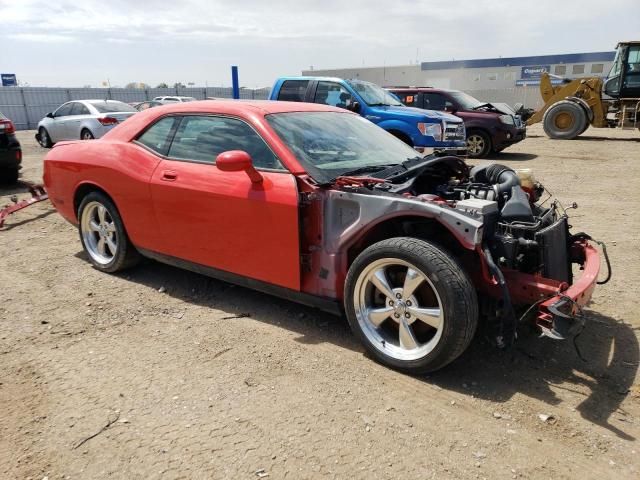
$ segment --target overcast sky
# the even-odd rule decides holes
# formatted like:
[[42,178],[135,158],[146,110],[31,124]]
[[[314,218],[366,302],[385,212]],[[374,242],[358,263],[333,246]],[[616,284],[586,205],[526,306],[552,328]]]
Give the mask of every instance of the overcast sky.
[[640,0],[609,0],[605,2],[590,0],[461,0],[455,1],[381,0],[232,0],[0,0],[0,73],[17,73],[19,81],[35,86],[99,86],[108,79],[113,86],[131,82],[144,82],[154,86],[159,83],[192,82],[199,86],[230,86],[230,64],[239,65],[241,84],[248,87],[271,86],[276,76],[298,74],[312,65],[316,68],[395,65],[429,61],[613,50],[618,40],[640,40]]

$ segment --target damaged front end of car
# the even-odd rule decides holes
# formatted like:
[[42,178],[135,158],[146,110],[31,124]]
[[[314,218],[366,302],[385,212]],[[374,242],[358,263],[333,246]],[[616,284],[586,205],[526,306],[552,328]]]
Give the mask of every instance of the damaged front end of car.
[[[325,230],[334,241],[344,244],[351,230],[361,229],[378,217],[389,217],[401,210],[423,215],[445,226],[465,250],[473,249],[475,256],[461,258],[481,297],[481,313],[485,320],[489,337],[500,347],[508,347],[516,340],[519,321],[532,317],[542,335],[555,339],[565,339],[580,330],[584,322],[582,307],[588,303],[596,284],[608,281],[611,271],[604,244],[595,241],[584,233],[572,234],[566,209],[534,179],[530,171],[516,171],[506,166],[494,164],[469,168],[459,157],[431,158],[377,173],[367,177],[339,177],[334,184],[336,197],[330,202],[325,218],[329,220]],[[608,268],[607,280],[599,283],[600,254],[594,243],[600,243]],[[348,202],[359,202],[359,207],[347,216],[351,219],[343,225]]]

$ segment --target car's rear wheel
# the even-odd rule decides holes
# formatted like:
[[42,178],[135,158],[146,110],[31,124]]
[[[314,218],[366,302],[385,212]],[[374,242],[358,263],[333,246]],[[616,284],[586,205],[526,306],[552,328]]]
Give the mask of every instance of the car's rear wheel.
[[385,240],[368,247],[355,259],[348,273],[345,285],[345,309],[351,328],[370,353],[380,362],[397,369],[417,374],[433,371],[443,367],[458,357],[468,346],[476,330],[478,319],[478,308],[475,290],[467,275],[452,257],[439,248],[423,240],[402,237]]
[[51,148],[53,144],[49,135],[48,131],[44,127],[40,127],[38,132],[39,136],[38,140],[40,145],[45,148]]
[[81,139],[84,140],[90,140],[95,138],[91,131],[85,128],[85,129],[82,130],[81,135]]
[[111,200],[105,195],[99,192],[91,192],[83,198],[78,209],[79,229],[80,236],[83,247],[93,265],[100,270],[107,272],[115,272],[133,266],[139,259],[139,255],[130,241],[125,230],[122,220],[117,209]]
[[490,136],[486,133],[480,130],[471,130],[467,136],[467,153],[470,158],[482,158],[487,156],[492,149],[492,144]]

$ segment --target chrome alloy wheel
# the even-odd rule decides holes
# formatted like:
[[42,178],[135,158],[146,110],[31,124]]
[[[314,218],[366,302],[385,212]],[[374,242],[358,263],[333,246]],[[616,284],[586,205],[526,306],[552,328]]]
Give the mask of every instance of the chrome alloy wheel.
[[467,149],[470,155],[480,155],[483,151],[485,147],[485,141],[482,136],[475,134],[471,134],[467,139]]
[[373,262],[364,269],[356,281],[353,300],[356,317],[364,334],[372,345],[385,354],[397,360],[409,361],[423,358],[436,347],[442,336],[444,324],[444,314],[440,298],[432,282],[424,273],[408,262],[395,258],[383,258]]
[[86,205],[82,212],[81,225],[81,231],[84,244],[87,251],[94,261],[102,265],[109,264],[114,258],[118,249],[118,237],[113,218],[105,206],[97,201],[93,201]]
[[42,146],[44,146],[48,144],[48,134],[47,132],[43,127],[40,131],[40,142]]

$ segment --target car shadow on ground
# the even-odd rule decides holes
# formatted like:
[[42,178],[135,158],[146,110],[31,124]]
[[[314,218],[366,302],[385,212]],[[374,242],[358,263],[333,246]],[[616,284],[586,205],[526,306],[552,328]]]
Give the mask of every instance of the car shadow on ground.
[[631,325],[593,311],[587,311],[587,319],[585,328],[575,341],[576,348],[571,340],[561,341],[542,338],[527,325],[520,329],[520,337],[513,349],[503,352],[493,348],[480,338],[476,338],[469,350],[456,362],[429,377],[428,381],[445,389],[463,392],[489,401],[506,402],[517,392],[552,405],[560,405],[562,401],[554,390],[564,389],[582,398],[578,405],[566,405],[576,409],[584,419],[607,429],[626,440],[636,440],[622,430],[626,414],[620,407],[632,387],[637,373],[640,356],[636,333]]
[[502,161],[527,161],[535,159],[539,156],[538,155],[529,153],[511,152],[501,152],[497,153],[491,153],[483,160]]
[[633,142],[640,143],[640,136],[637,138],[620,138],[596,136],[581,135],[575,139],[577,140],[592,141],[604,141],[627,142]]
[[[492,347],[478,335],[468,350],[456,361],[442,370],[420,379],[426,383],[498,403],[506,402],[518,393],[552,405],[560,405],[562,401],[553,389],[566,389],[584,398],[575,408],[585,420],[606,428],[622,438],[630,440],[635,439],[611,422],[618,424],[626,414],[620,407],[633,385],[640,357],[637,337],[631,325],[589,310],[586,328],[576,341],[580,354],[578,354],[571,341],[557,341],[538,337],[532,328],[522,327],[519,340],[513,349],[503,352]],[[227,316],[217,317],[220,321],[238,321],[246,317],[297,333],[296,341],[310,345],[329,343],[364,354],[364,350],[351,333],[346,319],[292,302],[153,261],[144,261],[139,267],[117,274],[122,278],[158,290],[162,288],[169,295],[187,303],[228,312]],[[78,252],[77,257],[86,259],[84,252]],[[576,385],[575,390],[565,384]]]

